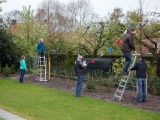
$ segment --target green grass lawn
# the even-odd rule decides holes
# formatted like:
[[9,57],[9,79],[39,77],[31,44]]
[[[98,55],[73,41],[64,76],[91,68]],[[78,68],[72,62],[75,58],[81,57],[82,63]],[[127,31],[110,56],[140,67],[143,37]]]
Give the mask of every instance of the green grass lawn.
[[0,120],[6,120],[4,119],[0,117]]
[[11,79],[0,79],[0,108],[1,108],[18,115],[29,120],[159,120],[160,118],[160,114],[159,114],[149,111],[142,110],[126,106],[122,106],[122,105],[110,102],[84,96],[80,98],[76,98],[74,94],[56,90],[41,86],[31,84],[27,83],[20,83]]

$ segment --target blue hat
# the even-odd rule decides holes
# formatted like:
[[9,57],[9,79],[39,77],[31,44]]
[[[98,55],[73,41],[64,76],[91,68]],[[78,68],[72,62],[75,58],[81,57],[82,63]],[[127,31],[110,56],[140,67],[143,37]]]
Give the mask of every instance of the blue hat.
[[130,25],[130,29],[134,29],[134,26],[132,25]]
[[79,55],[83,56],[83,55],[80,51]]

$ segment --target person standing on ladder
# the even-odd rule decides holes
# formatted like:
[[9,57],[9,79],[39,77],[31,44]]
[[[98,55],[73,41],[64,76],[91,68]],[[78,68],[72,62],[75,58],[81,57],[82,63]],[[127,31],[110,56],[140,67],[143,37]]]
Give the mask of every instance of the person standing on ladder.
[[[44,59],[42,57],[44,57],[45,48],[44,41],[41,37],[39,44],[38,42],[38,44],[36,48],[39,54],[40,55],[37,55],[41,57],[41,65],[43,63]],[[40,64],[39,62],[38,64]]]
[[142,54],[140,57],[140,61],[135,64],[135,66],[134,66],[130,69],[127,71],[129,72],[133,70],[136,70],[136,74],[138,85],[138,96],[136,102],[138,103],[142,102],[146,102],[146,97],[147,93],[146,88],[146,75],[147,65],[144,59],[144,57]]
[[133,26],[130,26],[130,28],[128,32],[124,35],[121,47],[121,49],[124,55],[125,59],[125,64],[123,70],[123,75],[128,75],[128,68],[130,65],[132,60],[131,55],[132,55],[131,52],[133,49],[136,54],[134,43],[133,40],[133,35],[137,33],[136,32]]

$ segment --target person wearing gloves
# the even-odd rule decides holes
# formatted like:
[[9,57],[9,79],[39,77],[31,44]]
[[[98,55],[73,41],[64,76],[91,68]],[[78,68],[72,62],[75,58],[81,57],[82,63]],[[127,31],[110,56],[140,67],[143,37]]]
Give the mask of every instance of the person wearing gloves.
[[26,71],[27,71],[26,61],[25,60],[25,56],[21,56],[20,63],[20,83],[23,83],[24,76]]
[[83,61],[83,54],[81,53],[79,53],[77,58],[75,62],[75,70],[77,77],[77,83],[76,92],[76,96],[77,98],[80,97],[81,93],[82,86],[84,78],[85,70],[85,66],[87,66],[86,61]]

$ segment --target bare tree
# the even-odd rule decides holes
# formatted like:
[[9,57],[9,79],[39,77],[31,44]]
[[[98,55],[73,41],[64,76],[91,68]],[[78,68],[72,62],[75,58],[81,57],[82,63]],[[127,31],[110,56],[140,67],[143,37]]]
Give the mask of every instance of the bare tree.
[[113,37],[117,35],[116,30],[115,31],[116,27],[116,26],[108,21],[104,22],[92,23],[91,24],[90,26],[87,26],[87,28],[83,27],[82,29],[82,26],[80,31],[80,29],[76,32],[80,38],[78,38],[77,43],[79,48],[86,51],[89,55],[93,55],[93,57],[97,57],[98,53],[99,53],[101,48],[105,46],[107,42],[113,38]]
[[18,10],[14,10],[8,13],[4,13],[3,17],[2,15],[4,22],[8,25],[10,25],[12,20],[17,20],[15,21],[20,22],[20,11]]
[[114,9],[110,16],[111,21],[116,22],[121,22],[122,17],[124,17],[124,14],[122,8],[114,8]]
[[[4,2],[8,1],[6,0],[0,0],[0,5]],[[0,6],[0,11],[1,13],[2,9]]]

